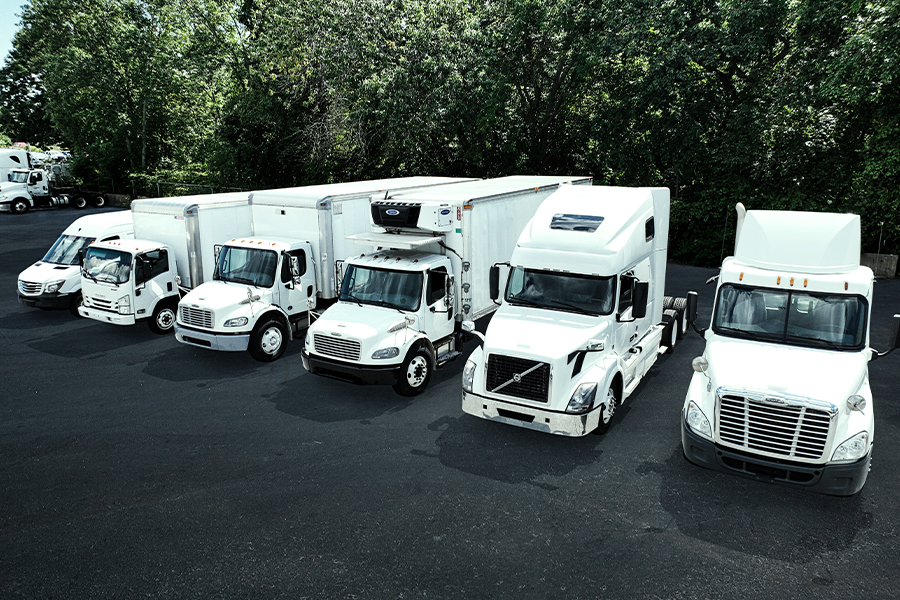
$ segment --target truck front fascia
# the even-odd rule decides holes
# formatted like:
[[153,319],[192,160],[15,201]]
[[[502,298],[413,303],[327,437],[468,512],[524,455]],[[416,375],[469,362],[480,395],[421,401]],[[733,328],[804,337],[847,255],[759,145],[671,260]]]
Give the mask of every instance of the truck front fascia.
[[602,404],[587,413],[575,414],[546,410],[505,401],[499,401],[477,394],[463,390],[462,395],[462,408],[465,413],[488,420],[552,434],[573,437],[579,437],[589,434],[599,426]]
[[24,306],[43,309],[51,309],[56,310],[69,308],[73,298],[77,292],[73,293],[60,293],[32,295],[24,295],[18,292],[18,300]]
[[241,332],[232,334],[212,333],[198,329],[186,327],[175,322],[175,333],[177,341],[186,344],[194,346],[213,350],[241,352],[248,350],[250,334]]
[[398,382],[400,375],[400,366],[395,364],[381,366],[363,365],[330,359],[308,352],[304,347],[301,353],[304,368],[311,373],[364,385],[394,385]]
[[85,306],[80,306],[78,310],[81,316],[93,319],[98,321],[111,323],[117,325],[133,325],[137,322],[134,314],[127,314],[123,315],[118,313]]
[[819,465],[810,465],[769,459],[722,447],[692,431],[686,422],[683,413],[681,427],[682,444],[684,456],[693,464],[716,471],[777,484],[806,488],[819,493],[838,496],[851,496],[860,491],[864,485],[868,474],[871,458],[871,447],[866,457],[850,463]]

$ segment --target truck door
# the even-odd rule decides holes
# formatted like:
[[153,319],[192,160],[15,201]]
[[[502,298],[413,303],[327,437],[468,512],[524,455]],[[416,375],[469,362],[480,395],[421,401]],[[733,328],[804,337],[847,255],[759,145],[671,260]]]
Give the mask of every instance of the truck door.
[[174,284],[174,277],[170,271],[168,253],[166,249],[159,249],[139,254],[135,260],[135,266],[133,270],[135,279],[135,314],[137,318],[149,317],[160,298],[171,296],[177,293]]
[[31,171],[29,174],[28,184],[27,188],[32,197],[43,197],[49,195],[47,179],[41,171]]
[[[307,311],[307,298],[310,293],[315,297],[316,287],[315,271],[311,261],[310,247],[307,243],[304,248],[293,249],[283,254],[282,259],[280,280],[279,284],[280,288],[281,307],[291,316],[299,315]],[[296,272],[292,266],[296,264]]]
[[625,371],[624,376],[625,388],[636,377],[640,377],[644,375],[647,357],[655,354],[655,348],[644,349],[638,345],[643,335],[647,332],[652,315],[652,311],[648,310],[645,317],[635,320],[632,313],[632,286],[635,281],[649,281],[650,269],[649,258],[645,260],[619,275],[618,286],[616,337],[616,352],[622,359]]
[[424,314],[423,321],[429,337],[433,342],[453,333],[454,325],[453,303],[448,295],[450,281],[447,267],[442,266],[431,270],[426,274],[425,289]]

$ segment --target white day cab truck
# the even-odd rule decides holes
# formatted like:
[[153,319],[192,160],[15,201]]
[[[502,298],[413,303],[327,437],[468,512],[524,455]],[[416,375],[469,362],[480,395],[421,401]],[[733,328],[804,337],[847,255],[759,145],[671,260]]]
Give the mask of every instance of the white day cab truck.
[[339,302],[328,309],[309,327],[302,356],[304,367],[312,373],[358,383],[392,385],[397,393],[407,396],[419,395],[426,387],[434,370],[459,356],[468,333],[461,328],[463,320],[475,320],[493,313],[496,307],[489,294],[489,271],[492,264],[509,259],[519,233],[546,197],[565,184],[590,185],[591,178],[539,176],[516,176],[466,183],[388,197],[371,203],[372,232],[352,237],[357,244],[376,247],[374,251],[360,253],[344,262]]
[[246,235],[250,232],[250,213],[248,193],[226,193],[196,196],[134,200],[131,209],[135,239],[92,243],[84,253],[81,270],[82,304],[78,311],[82,316],[117,325],[132,325],[143,320],[154,333],[165,334],[173,331],[178,303],[182,294],[214,276],[216,262],[215,245],[235,236]]
[[79,209],[85,208],[89,204],[99,208],[106,205],[107,197],[101,192],[83,190],[78,186],[61,186],[61,165],[54,165],[51,172],[40,168],[9,170],[8,181],[0,181],[0,212],[9,212],[15,214],[24,214],[31,208],[70,206]]
[[76,220],[64,230],[42,259],[21,272],[18,278],[18,299],[21,304],[46,310],[57,309],[68,309],[74,316],[79,316],[78,310],[82,303],[80,259],[80,253],[92,243],[134,238],[131,211],[120,210],[84,216]]
[[[630,396],[661,353],[674,346],[683,333],[681,313],[665,305],[676,303],[664,296],[670,204],[668,188],[564,187],[546,199],[522,232],[508,263],[506,282],[500,306],[483,336],[481,345],[472,352],[463,370],[462,411],[488,420],[564,436],[582,436],[592,432],[603,433],[609,429],[617,406]],[[492,297],[500,297],[501,264],[492,267]]]
[[215,278],[189,292],[180,302],[175,327],[177,340],[188,345],[223,351],[248,351],[253,358],[263,362],[276,360],[283,354],[294,333],[307,327],[309,310],[319,309],[333,301],[336,295],[336,257],[350,254],[352,245],[345,236],[369,230],[368,209],[371,197],[380,197],[398,190],[447,185],[466,180],[440,177],[410,177],[405,178],[341,183],[255,192],[250,195],[251,233],[226,242],[219,252]]
[[[693,360],[694,374],[685,399],[681,424],[683,453],[690,462],[713,470],[810,489],[825,494],[845,496],[857,493],[864,485],[869,471],[874,434],[874,417],[867,362],[883,355],[870,348],[869,329],[874,279],[871,269],[860,265],[860,217],[848,214],[745,210],[739,203],[735,255],[724,260],[718,278],[711,328],[700,332],[707,341],[703,355]],[[688,295],[688,320],[696,321],[697,293]],[[898,315],[892,323],[891,350],[897,347]]]

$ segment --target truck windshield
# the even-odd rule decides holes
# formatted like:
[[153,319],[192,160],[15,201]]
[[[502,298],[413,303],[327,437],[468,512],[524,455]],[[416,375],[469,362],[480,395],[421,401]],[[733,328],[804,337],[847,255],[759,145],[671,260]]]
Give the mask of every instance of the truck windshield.
[[415,311],[419,309],[423,287],[423,276],[422,272],[395,271],[369,268],[356,265],[350,265],[343,279],[340,296],[340,300],[395,308],[406,311]]
[[130,279],[132,259],[131,254],[122,251],[103,248],[90,247],[86,253],[83,268],[83,272],[96,281],[121,284],[126,282]]
[[26,172],[15,171],[10,174],[10,181],[14,183],[27,183],[28,179],[28,173]]
[[753,339],[759,341],[850,351],[860,350],[864,347],[867,317],[867,304],[864,298],[855,295],[819,294],[795,291],[764,289],[724,284],[719,290],[712,329],[719,335]]
[[62,235],[49,250],[42,260],[47,263],[62,265],[74,265],[78,264],[78,252],[83,248],[91,244],[97,238],[89,237],[83,237],[67,235]]
[[278,259],[278,255],[275,251],[240,247],[224,246],[221,251],[218,258],[216,279],[264,288],[269,288],[274,284]]
[[514,267],[508,281],[505,298],[509,304],[534,306],[546,309],[581,313],[595,316],[611,314],[614,307],[615,278],[526,269],[521,267]]

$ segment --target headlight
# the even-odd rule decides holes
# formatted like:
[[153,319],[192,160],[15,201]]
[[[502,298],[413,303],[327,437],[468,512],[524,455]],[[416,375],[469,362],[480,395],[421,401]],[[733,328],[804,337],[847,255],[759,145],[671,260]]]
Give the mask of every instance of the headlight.
[[686,420],[688,425],[694,432],[712,440],[711,424],[700,408],[692,401],[688,405]]
[[465,391],[470,393],[473,392],[474,378],[477,365],[474,361],[469,360],[465,365],[462,376],[462,386]]
[[373,353],[371,358],[376,360],[393,358],[399,355],[399,349],[396,347],[390,347],[377,350]]
[[245,325],[249,322],[247,317],[239,317],[237,318],[230,319],[224,322],[224,327],[240,327]]
[[121,314],[126,315],[130,313],[130,296],[126,295],[127,296],[120,297],[117,302],[118,308],[118,313]]
[[859,433],[840,444],[833,454],[832,460],[837,461],[857,460],[865,456],[868,450],[868,433],[864,431]]
[[566,409],[567,413],[582,413],[591,409],[596,395],[597,383],[583,383],[577,388],[570,400]]
[[847,398],[847,404],[851,410],[862,411],[865,409],[867,403],[865,397],[858,395],[853,395]]
[[311,337],[309,333],[307,333],[305,337],[304,344],[304,346],[308,349],[310,348],[311,344]]
[[64,285],[65,281],[60,279],[59,281],[55,281],[50,283],[46,285],[45,289],[45,293],[55,293]]

